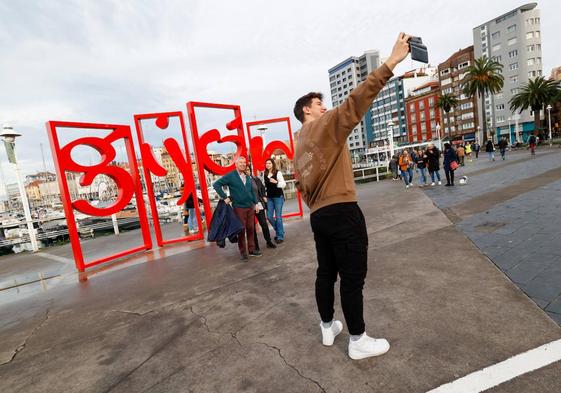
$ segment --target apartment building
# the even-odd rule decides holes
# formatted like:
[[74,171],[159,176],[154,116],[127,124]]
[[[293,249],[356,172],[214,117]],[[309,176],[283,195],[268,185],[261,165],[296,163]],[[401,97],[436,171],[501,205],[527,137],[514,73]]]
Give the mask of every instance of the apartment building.
[[[351,56],[328,70],[330,83],[331,98],[333,107],[340,105],[348,96],[353,89],[361,82],[366,79],[367,75],[376,69],[380,66],[380,56],[378,50],[370,50],[365,52],[362,56],[357,57]],[[364,117],[359,125],[352,131],[347,141],[352,155],[355,159],[359,159],[365,152],[367,145],[367,137]],[[369,112],[365,117],[370,117]]]
[[445,61],[438,65],[438,74],[441,93],[452,95],[457,101],[457,106],[451,109],[448,114],[443,111],[442,133],[441,137],[447,137],[451,140],[472,140],[476,139],[477,128],[479,125],[477,113],[477,97],[467,97],[462,91],[468,67],[474,63],[475,56],[474,51],[474,46],[463,48],[453,54]]
[[482,111],[485,110],[489,130],[489,134],[494,134],[495,142],[502,136],[507,136],[513,140],[518,131],[524,140],[534,131],[533,115],[529,109],[520,114],[511,112],[509,102],[512,97],[520,91],[522,86],[530,80],[543,75],[542,65],[541,32],[540,10],[536,8],[538,3],[528,3],[473,28],[473,34],[475,58],[485,56],[493,59],[503,65],[504,86],[502,91],[494,95],[486,95],[482,104],[478,105],[480,125],[482,122]]

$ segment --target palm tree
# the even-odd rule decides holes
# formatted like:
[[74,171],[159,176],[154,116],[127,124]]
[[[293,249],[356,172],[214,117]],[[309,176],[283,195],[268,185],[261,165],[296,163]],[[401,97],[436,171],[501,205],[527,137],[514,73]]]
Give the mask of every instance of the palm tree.
[[440,95],[437,102],[437,107],[443,110],[447,115],[447,121],[449,129],[449,131],[451,130],[450,117],[449,112],[450,112],[452,108],[456,108],[458,104],[458,101],[455,96],[451,94],[446,93],[441,95]]
[[[463,87],[463,91],[466,96],[473,97],[476,95],[484,102],[484,98],[486,94],[497,94],[502,90],[504,83],[504,79],[501,72],[503,66],[499,63],[484,56],[475,60],[474,64],[470,65],[467,70]],[[485,105],[483,104],[482,113],[483,111],[483,130],[484,142],[487,138],[487,123]]]
[[511,111],[519,110],[521,112],[529,108],[534,112],[534,127],[535,131],[539,131],[540,125],[540,110],[549,104],[554,102],[555,97],[559,94],[560,81],[548,80],[541,76],[529,81],[522,87],[520,92],[514,95],[509,102]]

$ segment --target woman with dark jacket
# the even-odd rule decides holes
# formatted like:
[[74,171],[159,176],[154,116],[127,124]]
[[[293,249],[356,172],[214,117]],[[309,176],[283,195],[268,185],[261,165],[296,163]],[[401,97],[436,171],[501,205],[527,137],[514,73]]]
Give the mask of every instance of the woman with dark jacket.
[[485,149],[488,155],[489,161],[495,161],[494,152],[495,148],[494,147],[493,141],[489,139],[486,143]]
[[[266,193],[266,189],[263,183],[259,177],[252,175],[250,166],[246,170],[246,175],[251,179],[252,183],[253,191],[258,197],[258,201],[257,208],[260,210],[256,213],[256,217],[260,226],[262,230],[263,236],[266,242],[267,248],[276,248],[276,245],[272,242],[266,216],[267,202]],[[259,244],[258,242],[257,231],[254,231],[254,235],[255,249],[260,250]]]
[[453,161],[457,162],[458,158],[453,148],[449,143],[445,143],[443,157],[444,155],[443,165],[447,181],[447,185],[446,183],[445,186],[454,186],[454,170],[452,170],[450,165]]
[[431,182],[432,180],[431,186],[435,186],[435,176],[438,182],[438,185],[441,185],[441,179],[439,171],[440,167],[440,156],[441,154],[438,148],[436,148],[433,143],[429,143],[426,153],[429,173],[431,177]]

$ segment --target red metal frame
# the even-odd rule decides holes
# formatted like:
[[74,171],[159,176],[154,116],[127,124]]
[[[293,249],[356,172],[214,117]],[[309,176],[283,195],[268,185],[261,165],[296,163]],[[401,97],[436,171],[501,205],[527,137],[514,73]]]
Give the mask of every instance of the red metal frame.
[[[207,229],[209,232],[212,213],[208,191],[208,186],[206,179],[205,170],[217,175],[223,175],[235,169],[235,161],[240,156],[247,158],[247,148],[244,134],[241,110],[239,105],[219,104],[213,103],[195,102],[191,101],[186,104],[196,157],[200,183],[207,224]],[[230,130],[237,130],[237,135],[229,135],[222,138],[219,130],[215,129],[209,130],[201,134],[199,132],[195,111],[196,108],[207,108],[231,110],[235,112],[233,120],[226,124],[226,128]],[[214,163],[208,154],[207,146],[215,142],[222,143],[227,142],[234,143],[237,147],[237,151],[231,164],[227,167],[223,167]]]
[[[289,117],[285,117],[281,118],[278,118],[247,122],[246,125],[247,134],[250,146],[251,158],[254,174],[265,169],[265,161],[270,158],[274,151],[278,149],[284,151],[289,159],[293,161],[294,155],[294,144],[290,121]],[[252,137],[251,132],[251,127],[268,124],[272,124],[273,123],[286,123],[289,137],[290,146],[286,146],[285,142],[279,141],[272,141],[267,144],[267,146],[263,146],[263,138],[260,136],[256,136]],[[299,191],[296,190],[297,194],[298,208],[298,212],[283,214],[282,217],[286,218],[298,216],[303,217],[303,209],[301,196]]]
[[134,119],[138,140],[141,147],[140,151],[143,163],[143,171],[152,214],[157,243],[160,247],[164,245],[185,241],[200,240],[204,238],[202,228],[202,221],[199,208],[195,207],[199,231],[198,233],[173,239],[163,239],[151,177],[151,173],[161,177],[166,175],[167,171],[157,163],[152,154],[152,147],[144,141],[144,133],[142,129],[142,120],[154,119],[157,126],[161,129],[167,129],[169,123],[169,119],[173,117],[178,117],[180,122],[184,153],[181,158],[173,153],[180,153],[180,149],[175,139],[169,138],[164,141],[164,146],[169,146],[172,150],[170,153],[172,159],[183,175],[184,183],[184,191],[183,195],[178,202],[178,205],[182,205],[191,193],[196,206],[198,206],[195,182],[192,169],[192,165],[183,116],[182,112],[160,112],[162,113],[135,114]]
[[[64,210],[66,216],[68,229],[76,266],[79,272],[83,272],[87,268],[141,251],[151,249],[152,244],[147,216],[144,204],[130,127],[126,125],[103,124],[59,121],[48,121],[46,126],[52,152]],[[124,251],[88,262],[84,261],[83,254],[75,220],[74,209],[93,216],[107,216],[119,211],[131,201],[133,195],[135,195],[144,244]],[[112,178],[118,186],[118,194],[117,201],[111,206],[104,208],[96,208],[84,200],[71,201],[66,175],[66,171],[83,173],[80,179],[80,184],[84,186],[90,185],[98,174],[104,174]],[[57,128],[72,128],[113,130],[106,138],[97,137],[85,137],[76,139],[61,148],[58,138]],[[84,166],[77,163],[71,158],[72,149],[79,145],[87,145],[97,150],[103,158],[101,162],[92,166]],[[115,157],[116,153],[111,143],[119,139],[124,139],[127,155],[129,162],[130,173],[118,166],[109,165]]]

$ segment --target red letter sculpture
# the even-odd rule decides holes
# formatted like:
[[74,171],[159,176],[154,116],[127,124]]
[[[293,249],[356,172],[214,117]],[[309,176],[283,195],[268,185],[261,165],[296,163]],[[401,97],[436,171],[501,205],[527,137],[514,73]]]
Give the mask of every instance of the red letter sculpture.
[[[63,206],[67,220],[68,230],[78,271],[83,272],[87,268],[140,251],[152,248],[145,206],[142,196],[142,190],[139,179],[136,159],[132,142],[131,131],[129,125],[116,125],[104,124],[49,121],[46,125],[53,155]],[[94,260],[85,263],[75,218],[74,210],[92,216],[108,216],[121,211],[131,200],[135,195],[144,244],[140,246]],[[81,186],[87,186],[92,184],[96,176],[103,175],[110,177],[115,183],[118,189],[118,194],[116,200],[112,205],[100,208],[92,205],[86,200],[80,199],[72,201],[66,176],[67,172],[75,172],[82,173],[79,182]],[[76,128],[112,131],[105,137],[85,137],[76,139],[61,148],[56,128]],[[71,158],[72,150],[79,145],[86,145],[98,151],[101,156],[101,162],[95,165],[85,166],[77,163]],[[111,165],[117,155],[112,143],[120,139],[124,140],[130,172],[116,165]]]
[[183,241],[203,239],[202,223],[199,209],[195,208],[199,230],[198,233],[173,239],[163,239],[152,181],[152,174],[158,177],[163,177],[167,175],[167,170],[161,166],[154,156],[152,146],[144,141],[144,133],[142,128],[141,120],[155,119],[155,123],[158,128],[162,130],[167,129],[170,117],[178,117],[180,122],[183,148],[183,152],[177,140],[170,138],[165,139],[163,144],[182,176],[184,184],[182,197],[178,200],[177,205],[182,206],[191,194],[196,208],[198,205],[198,201],[188,145],[183,116],[182,112],[166,112],[168,113],[138,114],[134,116],[137,134],[140,145],[143,171],[154,224],[155,232],[158,246]]

